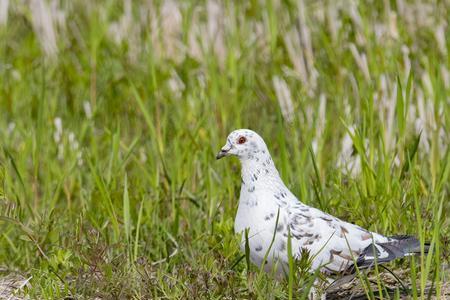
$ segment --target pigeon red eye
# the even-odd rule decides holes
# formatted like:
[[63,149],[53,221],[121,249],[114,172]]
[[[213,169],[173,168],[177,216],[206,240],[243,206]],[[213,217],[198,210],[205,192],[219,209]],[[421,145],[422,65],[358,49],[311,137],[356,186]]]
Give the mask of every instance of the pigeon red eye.
[[244,144],[246,142],[246,138],[244,136],[240,136],[242,137],[239,137],[238,142],[238,144]]

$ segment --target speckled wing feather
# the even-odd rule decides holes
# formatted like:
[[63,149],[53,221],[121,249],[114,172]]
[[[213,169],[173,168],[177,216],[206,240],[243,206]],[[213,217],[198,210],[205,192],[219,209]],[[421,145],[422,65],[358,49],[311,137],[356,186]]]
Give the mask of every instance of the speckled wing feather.
[[385,242],[389,239],[385,237],[368,231],[356,225],[348,223],[314,208],[299,203],[288,208],[289,226],[293,240],[293,244],[298,247],[297,250],[299,254],[302,248],[309,250],[311,255],[315,255],[316,257],[313,262],[313,268],[322,267],[331,272],[340,272],[349,268],[360,256],[361,252],[374,240],[377,242]]

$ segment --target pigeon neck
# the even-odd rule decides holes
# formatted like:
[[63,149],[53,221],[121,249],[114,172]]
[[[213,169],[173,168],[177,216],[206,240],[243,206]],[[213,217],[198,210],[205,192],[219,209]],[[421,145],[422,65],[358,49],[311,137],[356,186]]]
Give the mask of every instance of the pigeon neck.
[[260,183],[270,181],[282,181],[272,159],[270,155],[267,150],[265,150],[258,153],[253,156],[242,159],[241,157],[241,162],[242,168],[241,173],[243,184],[257,185]]

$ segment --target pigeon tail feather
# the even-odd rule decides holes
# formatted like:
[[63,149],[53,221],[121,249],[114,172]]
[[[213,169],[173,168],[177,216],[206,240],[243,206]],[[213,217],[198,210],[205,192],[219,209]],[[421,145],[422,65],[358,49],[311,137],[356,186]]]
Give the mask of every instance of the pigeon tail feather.
[[[416,238],[412,236],[402,235],[396,236],[390,236],[388,242],[380,243],[375,243],[371,244],[364,249],[360,255],[357,260],[357,267],[364,269],[372,267],[376,263],[381,264],[389,262],[395,259],[402,258],[406,256],[417,255],[421,253],[421,248],[420,241]],[[429,249],[429,244],[424,244],[424,252],[427,253]]]

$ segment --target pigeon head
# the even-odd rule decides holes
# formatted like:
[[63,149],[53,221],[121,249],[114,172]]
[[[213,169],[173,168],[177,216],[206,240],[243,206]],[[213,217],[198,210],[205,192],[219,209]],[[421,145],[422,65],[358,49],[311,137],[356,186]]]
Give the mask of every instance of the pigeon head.
[[268,152],[267,147],[263,139],[255,132],[251,130],[247,129],[239,129],[232,132],[228,135],[226,144],[222,147],[218,154],[217,153],[216,159],[222,158],[226,156],[237,156],[241,161],[253,158],[259,154]]

